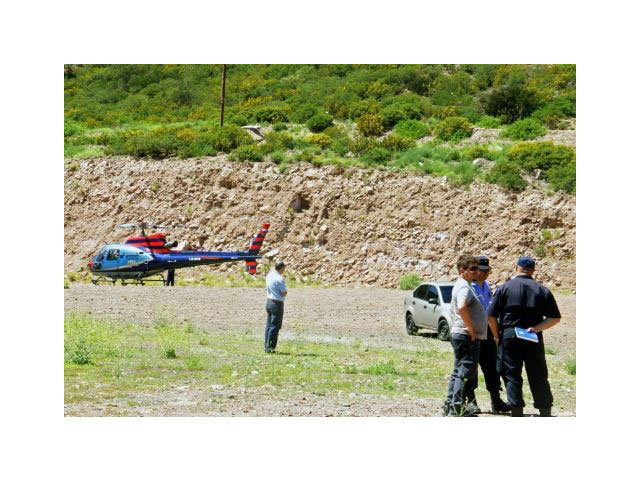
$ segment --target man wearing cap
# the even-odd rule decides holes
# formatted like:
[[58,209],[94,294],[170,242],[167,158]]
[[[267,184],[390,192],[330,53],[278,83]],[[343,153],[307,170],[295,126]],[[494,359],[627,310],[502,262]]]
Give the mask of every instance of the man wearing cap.
[[284,262],[280,261],[275,264],[275,268],[268,273],[266,278],[267,290],[267,302],[266,306],[267,314],[267,320],[265,330],[265,353],[274,353],[277,345],[279,331],[282,325],[284,310],[284,301],[287,294],[288,293],[283,275],[286,267]]
[[[510,407],[500,397],[500,377],[497,368],[497,349],[495,340],[490,330],[487,333],[487,340],[480,340],[480,350],[479,365],[483,372],[486,386],[491,398],[491,405],[492,413],[502,413],[510,411]],[[489,258],[485,256],[477,256],[478,264],[478,270],[477,279],[471,283],[471,285],[483,306],[485,310],[488,310],[492,295],[491,288],[487,281],[491,268],[489,264]]]
[[[450,378],[447,396],[444,406],[445,413],[449,416],[474,416],[478,411],[470,404],[475,397],[474,389],[477,383],[477,376],[478,360],[480,353],[480,341],[487,338],[487,318],[483,307],[470,285],[476,278],[478,267],[477,259],[470,255],[462,255],[457,262],[457,266],[460,276],[454,284],[451,302],[452,320],[451,341],[454,353],[454,367]],[[470,402],[465,406],[465,400]]]
[[[548,373],[544,350],[543,336],[541,332],[557,324],[561,317],[554,297],[549,289],[536,282],[532,277],[535,270],[535,260],[527,256],[520,256],[517,261],[515,277],[505,283],[496,290],[488,310],[488,321],[493,331],[499,325],[501,357],[500,366],[506,383],[507,397],[513,417],[522,417],[524,404],[522,393],[522,367],[524,363],[534,402],[534,407],[540,411],[540,416],[551,416],[553,398],[548,380]],[[516,337],[515,328],[521,328],[537,334],[538,343]]]

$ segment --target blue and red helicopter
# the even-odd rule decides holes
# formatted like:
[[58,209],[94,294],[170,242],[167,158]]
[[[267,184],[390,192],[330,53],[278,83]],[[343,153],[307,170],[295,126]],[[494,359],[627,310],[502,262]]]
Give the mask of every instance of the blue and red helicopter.
[[183,251],[171,250],[177,246],[177,242],[166,243],[166,234],[160,233],[145,235],[145,228],[163,229],[167,227],[142,222],[137,224],[129,224],[119,225],[123,228],[141,228],[141,236],[130,237],[123,243],[106,244],[90,261],[88,265],[89,270],[94,276],[92,282],[107,281],[114,283],[120,278],[125,285],[127,279],[135,283],[144,284],[144,279],[159,275],[165,285],[167,284],[163,272],[182,268],[239,261],[246,262],[247,272],[252,275],[256,275],[257,260],[261,258],[259,251],[271,224],[263,224],[257,234],[253,236],[248,251]]

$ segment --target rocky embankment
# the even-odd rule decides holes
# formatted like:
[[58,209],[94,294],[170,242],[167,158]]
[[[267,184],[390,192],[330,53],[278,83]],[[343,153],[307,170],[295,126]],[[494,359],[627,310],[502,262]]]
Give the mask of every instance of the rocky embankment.
[[[416,272],[426,279],[449,279],[455,277],[455,262],[461,253],[485,254],[491,258],[494,271],[491,279],[495,284],[510,276],[517,255],[530,254],[539,258],[538,279],[552,287],[575,290],[576,197],[564,194],[550,194],[531,188],[519,194],[506,192],[493,185],[473,184],[468,189],[451,187],[445,178],[331,166],[316,168],[308,164],[291,165],[283,174],[274,163],[232,163],[222,157],[181,160],[142,160],[127,158],[104,158],[81,161],[78,169],[65,171],[65,272],[76,271],[85,266],[90,256],[106,242],[122,241],[131,233],[117,228],[118,224],[143,220],[178,226],[168,230],[168,239],[184,242],[189,249],[244,250],[251,236],[264,221],[271,224],[262,253],[284,261],[290,266],[290,273],[340,285],[372,285],[395,288],[403,274]],[[217,271],[242,271],[245,265],[228,264],[209,268]]]

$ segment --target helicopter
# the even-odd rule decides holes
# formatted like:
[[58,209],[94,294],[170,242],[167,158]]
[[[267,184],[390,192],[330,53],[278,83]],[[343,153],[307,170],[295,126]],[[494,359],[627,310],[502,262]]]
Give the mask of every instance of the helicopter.
[[[124,286],[128,281],[144,285],[144,281],[162,281],[165,286],[169,283],[162,273],[167,270],[172,277],[174,269],[239,261],[245,261],[247,272],[252,275],[256,275],[257,260],[261,258],[259,251],[271,224],[266,223],[261,226],[257,234],[252,237],[248,251],[185,251],[171,250],[177,246],[177,242],[166,243],[166,234],[160,233],[146,234],[145,229],[167,229],[165,226],[143,222],[118,225],[122,228],[140,228],[141,236],[130,237],[123,243],[106,244],[89,262],[88,269],[93,274],[92,283],[96,284],[101,281],[111,281],[114,285],[119,278]],[[160,275],[161,280],[149,278]]]

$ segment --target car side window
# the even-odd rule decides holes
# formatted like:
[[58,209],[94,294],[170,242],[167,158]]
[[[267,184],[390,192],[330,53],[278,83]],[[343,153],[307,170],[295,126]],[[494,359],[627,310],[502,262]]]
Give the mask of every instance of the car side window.
[[427,291],[427,302],[431,299],[435,299],[438,304],[439,302],[439,297],[438,292],[436,287],[432,285],[429,285]]
[[415,290],[413,294],[414,298],[418,298],[424,300],[426,299],[427,286],[425,285],[421,285]]

